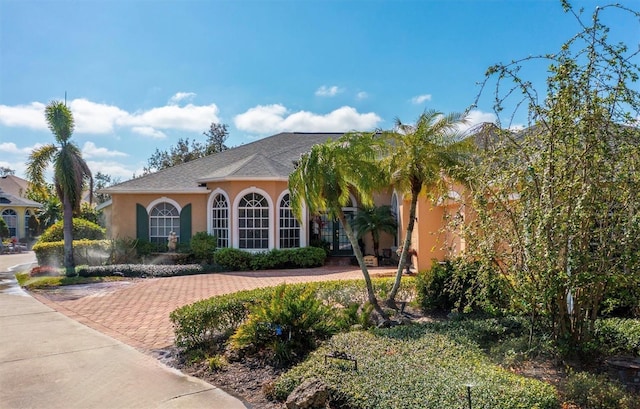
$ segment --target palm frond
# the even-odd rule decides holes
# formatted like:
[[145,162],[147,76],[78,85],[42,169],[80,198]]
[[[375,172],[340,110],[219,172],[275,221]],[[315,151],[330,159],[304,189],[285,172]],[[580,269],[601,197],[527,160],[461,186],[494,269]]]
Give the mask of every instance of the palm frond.
[[52,101],[45,107],[45,118],[48,126],[59,144],[63,145],[66,144],[70,138],[74,128],[74,120],[70,109],[61,101]]
[[32,151],[27,161],[26,176],[30,182],[33,189],[39,194],[46,194],[47,186],[44,175],[48,165],[55,159],[58,149],[55,145],[47,144]]

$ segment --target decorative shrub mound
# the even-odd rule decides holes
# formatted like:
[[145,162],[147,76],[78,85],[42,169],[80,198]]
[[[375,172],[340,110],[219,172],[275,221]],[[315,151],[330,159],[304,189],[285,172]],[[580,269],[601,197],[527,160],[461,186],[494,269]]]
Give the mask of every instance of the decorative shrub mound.
[[[73,218],[73,240],[100,240],[105,239],[106,233],[105,229],[96,224],[86,220],[78,218]],[[64,240],[63,233],[63,221],[59,221],[48,228],[47,228],[37,241],[39,243],[55,242]]]
[[234,348],[240,350],[249,350],[254,352],[268,350],[272,356],[276,365],[286,365],[296,361],[316,347],[316,341],[323,339],[336,332],[335,319],[335,312],[316,297],[314,289],[306,285],[288,286],[284,284],[275,288],[270,296],[263,298],[251,306],[246,320],[237,329],[230,339],[230,345]]
[[215,251],[217,247],[217,238],[203,231],[204,232],[197,232],[191,239],[190,244],[191,250],[197,260],[203,260],[210,264],[211,264]]
[[232,248],[224,248],[216,250],[213,259],[215,263],[227,269],[236,271],[278,269],[301,268],[309,268],[322,266],[326,257],[326,253],[321,248],[313,247],[304,247],[306,248],[286,249],[274,249],[268,252],[254,253]]
[[[474,342],[451,338],[444,334],[437,333],[428,325],[413,325],[367,332],[359,331],[336,335],[309,356],[307,360],[281,376],[275,385],[275,396],[283,400],[299,385],[305,380],[313,378],[321,379],[330,388],[330,396],[337,407],[347,407],[356,409],[397,408],[453,408],[466,407],[466,385],[471,385],[473,407],[482,408],[510,409],[521,408],[556,409],[558,405],[555,389],[550,385],[516,375],[492,364]],[[325,365],[325,355],[336,352],[346,352],[357,360],[357,372],[351,362],[331,360]]]
[[[73,240],[74,258],[76,265],[101,265],[109,260],[111,253],[111,242],[108,240]],[[42,242],[38,241],[32,248],[36,256],[39,265],[60,266],[64,265],[64,241],[50,242]]]

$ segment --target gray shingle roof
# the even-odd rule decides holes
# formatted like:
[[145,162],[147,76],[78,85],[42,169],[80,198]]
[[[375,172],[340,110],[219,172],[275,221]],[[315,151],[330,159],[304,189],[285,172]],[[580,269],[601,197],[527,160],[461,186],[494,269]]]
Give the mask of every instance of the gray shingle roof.
[[41,208],[42,206],[40,203],[13,195],[3,191],[4,190],[0,189],[0,205],[3,205],[5,207],[28,207]]
[[247,144],[238,146],[231,149],[127,181],[101,190],[101,192],[113,194],[114,193],[207,192],[206,188],[202,187],[202,183],[238,179],[249,180],[286,180],[294,168],[294,163],[302,153],[309,151],[313,145],[323,143],[330,139],[338,139],[342,133],[281,133]]

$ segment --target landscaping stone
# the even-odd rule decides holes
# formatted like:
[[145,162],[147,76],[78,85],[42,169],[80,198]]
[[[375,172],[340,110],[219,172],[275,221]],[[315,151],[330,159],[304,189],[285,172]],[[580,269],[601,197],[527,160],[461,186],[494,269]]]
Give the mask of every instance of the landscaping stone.
[[289,396],[286,402],[287,409],[302,409],[325,408],[329,397],[329,392],[326,384],[317,379],[311,379],[304,382],[295,389]]

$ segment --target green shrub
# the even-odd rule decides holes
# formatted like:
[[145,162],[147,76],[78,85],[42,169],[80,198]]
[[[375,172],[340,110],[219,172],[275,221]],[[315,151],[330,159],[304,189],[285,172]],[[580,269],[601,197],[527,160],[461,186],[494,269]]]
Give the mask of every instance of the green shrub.
[[237,328],[236,332],[230,337],[230,344],[234,349],[243,350],[261,350],[265,348],[272,351],[276,364],[281,365],[286,365],[302,357],[316,346],[316,341],[327,337],[335,332],[334,317],[331,309],[323,304],[321,300],[317,298],[313,288],[302,285],[287,286],[283,284],[275,288],[270,297],[262,299],[251,307],[247,320]]
[[136,263],[140,261],[140,258],[137,251],[137,246],[140,240],[125,238],[119,238],[111,240],[111,253],[110,264],[125,264]]
[[291,249],[289,254],[290,260],[291,265],[295,268],[307,268],[318,267],[323,266],[326,258],[326,254],[324,250],[316,247],[303,247],[305,248]]
[[185,350],[195,350],[210,347],[215,340],[225,341],[246,318],[249,312],[249,307],[257,302],[257,300],[268,296],[273,292],[273,288],[264,288],[217,296],[181,307],[175,310],[169,315],[174,327],[176,346]]
[[137,253],[140,258],[144,258],[152,254],[152,253],[165,252],[167,251],[167,246],[163,243],[159,243],[151,242],[146,240],[138,239],[135,244],[135,248]]
[[326,257],[323,250],[315,247],[305,247],[307,248],[285,249],[275,249],[265,252],[253,254],[250,263],[251,268],[255,270],[282,269],[295,268],[309,268],[323,266]]
[[212,263],[214,253],[217,247],[217,238],[209,233],[202,231],[204,232],[197,232],[191,239],[190,246],[196,260],[200,260],[208,264]]
[[504,290],[505,285],[499,277],[491,272],[482,270],[480,264],[468,262],[461,258],[451,261],[439,262],[435,260],[430,270],[418,274],[418,300],[424,312],[441,311],[453,311],[461,313],[480,312],[495,314],[499,313],[508,307],[508,298]]
[[243,250],[232,248],[220,248],[214,254],[214,262],[226,269],[233,271],[245,271],[250,269],[252,254]]
[[236,271],[240,271],[252,269],[257,270],[304,268],[318,267],[323,265],[326,257],[323,250],[315,247],[304,247],[306,248],[286,249],[273,249],[267,252],[253,253],[237,249],[229,248],[218,249],[214,254],[214,259],[215,263],[229,270]]
[[601,348],[609,354],[632,354],[637,356],[640,352],[640,320],[634,319],[608,318],[596,320],[594,335]]
[[[73,244],[74,260],[77,265],[102,265],[110,259],[111,243],[109,240],[74,240]],[[64,241],[52,242],[39,242],[32,247],[39,265],[60,266],[64,265]]]
[[[73,218],[73,240],[101,240],[105,238],[106,234],[106,230],[98,225],[86,220],[78,218]],[[43,243],[56,242],[64,240],[63,233],[63,220],[57,222],[45,230],[36,243]]]
[[567,379],[565,389],[565,401],[572,403],[583,409],[636,409],[640,407],[640,399],[625,391],[624,387],[620,383],[609,380],[606,375],[596,375],[583,372],[579,372],[570,374]]
[[[466,408],[466,384],[472,384],[473,408],[515,409],[520,408],[556,409],[558,404],[555,390],[551,385],[519,376],[492,364],[471,340],[457,340],[435,331],[428,325],[413,325],[365,332],[359,331],[336,335],[311,354],[307,360],[281,376],[276,382],[274,393],[277,398],[285,399],[293,389],[307,379],[318,378],[328,385],[331,398],[336,406],[358,409],[397,408]],[[325,365],[325,355],[335,352],[346,352],[357,360],[358,369],[354,371],[352,362],[332,360]]]

